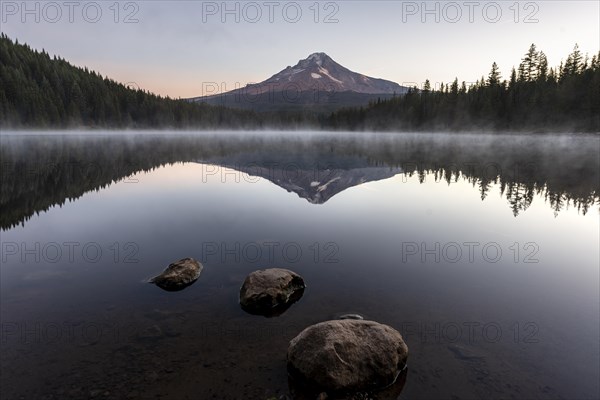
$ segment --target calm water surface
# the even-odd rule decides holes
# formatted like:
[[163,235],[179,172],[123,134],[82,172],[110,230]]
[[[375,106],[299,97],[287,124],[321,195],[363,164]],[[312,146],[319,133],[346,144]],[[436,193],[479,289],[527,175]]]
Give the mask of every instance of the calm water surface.
[[[21,132],[1,136],[2,176],[1,190],[2,264],[0,272],[1,350],[0,390],[3,399],[129,398],[217,399],[269,399],[289,395],[285,358],[288,342],[306,326],[350,312],[393,326],[402,333],[410,349],[409,366],[400,399],[483,398],[549,399],[599,397],[599,194],[599,137],[591,136],[402,135],[285,133],[93,133],[60,135]],[[285,267],[302,274],[308,286],[301,300],[277,318],[247,315],[238,305],[239,286],[250,271],[268,267]],[[181,292],[167,292],[144,282],[183,256],[201,260],[205,268],[199,280]]]

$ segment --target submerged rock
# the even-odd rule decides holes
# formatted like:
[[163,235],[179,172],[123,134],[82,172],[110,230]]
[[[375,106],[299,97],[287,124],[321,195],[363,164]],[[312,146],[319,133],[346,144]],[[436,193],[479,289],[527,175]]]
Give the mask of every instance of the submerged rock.
[[288,309],[291,305],[302,297],[305,287],[303,278],[299,275],[287,269],[273,268],[251,272],[245,279],[240,291],[240,306],[246,311],[252,314],[262,315],[268,317],[280,315]]
[[179,291],[193,284],[199,277],[204,266],[199,262],[192,258],[185,258],[173,263],[172,263],[159,275],[149,280],[149,282],[155,284],[161,288],[168,291]]
[[163,338],[164,334],[161,328],[157,325],[153,325],[151,326],[146,328],[137,334],[137,338],[138,340],[147,341],[157,340]]
[[308,386],[317,391],[338,392],[346,392],[381,389],[393,384],[405,367],[408,355],[408,348],[399,332],[388,326],[373,321],[347,319],[327,321],[313,325],[304,330],[290,342],[287,355],[288,370],[292,379],[302,386]]
[[347,313],[339,315],[338,315],[336,319],[343,320],[349,319],[354,320],[364,320],[364,318],[362,315],[355,313]]

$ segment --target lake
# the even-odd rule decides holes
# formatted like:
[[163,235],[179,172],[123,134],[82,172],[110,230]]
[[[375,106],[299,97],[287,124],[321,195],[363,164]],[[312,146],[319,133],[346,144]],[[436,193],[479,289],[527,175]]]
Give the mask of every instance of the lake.
[[[1,224],[2,259],[0,293],[2,348],[0,383],[3,399],[155,398],[192,399],[284,399],[290,392],[286,369],[287,343],[307,326],[352,312],[391,326],[401,332],[411,352],[402,388],[377,397],[408,399],[491,398],[540,399],[599,398],[600,322],[599,268],[600,140],[599,136],[562,135],[408,134],[277,132],[86,132],[14,132],[1,135]],[[307,287],[302,298],[280,316],[271,318],[247,314],[239,307],[239,289],[247,273],[266,267],[290,268],[304,277]],[[199,281],[181,291],[170,293],[146,282],[173,261],[192,256],[205,265]]]

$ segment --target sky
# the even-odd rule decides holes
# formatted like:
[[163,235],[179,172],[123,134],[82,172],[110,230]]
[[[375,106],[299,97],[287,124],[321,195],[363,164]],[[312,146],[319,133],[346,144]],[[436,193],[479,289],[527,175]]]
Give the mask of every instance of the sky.
[[496,61],[504,78],[508,78],[512,67],[517,65],[532,42],[545,52],[551,66],[555,66],[571,52],[576,42],[583,53],[597,54],[600,48],[600,0],[580,1],[364,1],[167,1],[161,0],[139,1],[12,1],[0,0],[0,31],[37,49],[61,56],[73,64],[87,67],[120,82],[174,98],[187,98],[210,94],[216,85],[222,91],[262,81],[315,52],[324,52],[345,67],[369,76],[386,79],[408,86],[421,86],[427,78],[435,85],[450,82],[456,77],[461,81],[472,82],[487,74]]

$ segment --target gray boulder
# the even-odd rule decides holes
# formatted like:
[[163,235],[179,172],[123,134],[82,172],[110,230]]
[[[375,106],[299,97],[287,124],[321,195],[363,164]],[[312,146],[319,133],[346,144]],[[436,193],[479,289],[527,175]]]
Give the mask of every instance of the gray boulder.
[[192,258],[185,258],[170,264],[160,275],[150,279],[149,283],[155,283],[159,287],[167,291],[179,291],[193,284],[199,277],[204,266],[199,262]]
[[268,317],[280,315],[302,296],[305,286],[303,278],[299,275],[287,269],[273,268],[251,272],[245,279],[240,291],[240,306],[246,311],[252,314],[262,315]]
[[327,321],[313,325],[304,330],[290,342],[287,355],[288,369],[291,378],[298,383],[328,393],[371,390],[381,389],[393,384],[406,366],[408,354],[408,348],[399,332],[389,326],[372,321],[351,319]]

